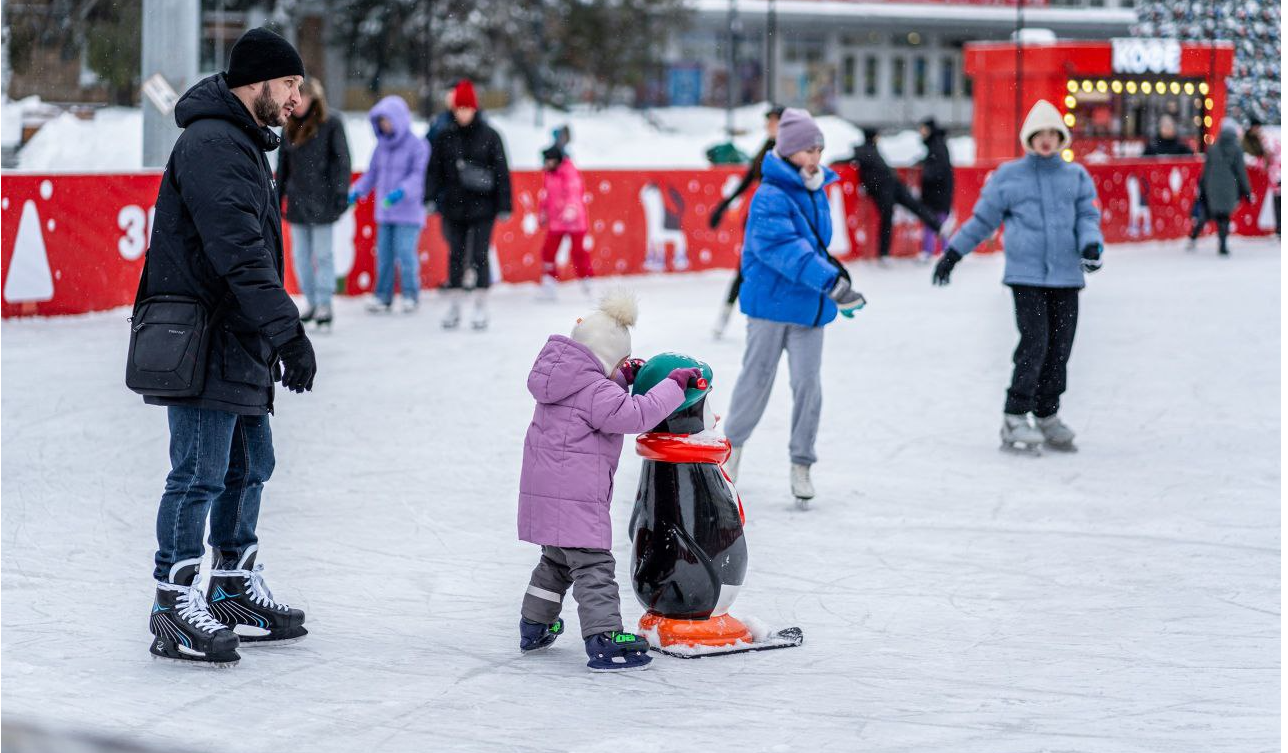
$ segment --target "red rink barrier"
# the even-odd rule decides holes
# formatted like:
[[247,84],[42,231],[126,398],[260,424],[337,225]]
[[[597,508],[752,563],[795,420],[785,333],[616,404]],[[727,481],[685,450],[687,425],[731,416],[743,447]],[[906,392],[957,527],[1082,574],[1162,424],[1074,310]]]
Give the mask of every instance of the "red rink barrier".
[[[2,188],[0,238],[1,316],[77,314],[131,304],[136,291],[160,177],[159,171],[128,174],[58,175],[5,174]],[[737,263],[749,195],[734,204],[718,230],[708,229],[708,217],[723,195],[737,183],[742,170],[723,168],[706,170],[584,171],[591,228],[586,237],[596,275],[614,275],[730,268]],[[1187,231],[1201,159],[1124,161],[1088,166],[1098,189],[1104,215],[1103,227],[1107,242],[1177,239]],[[545,233],[536,220],[541,179],[537,171],[513,174],[514,215],[497,225],[493,238],[493,275],[498,282],[538,281],[541,267],[540,248]],[[844,165],[840,183],[829,188],[834,226],[847,232],[836,232],[831,251],[843,260],[870,257],[876,254],[876,211],[856,187],[854,168]],[[343,292],[360,295],[373,289],[375,232],[372,201],[367,199],[340,220],[335,239],[337,269]],[[1254,196],[1253,206],[1242,205],[1234,217],[1237,234],[1265,235],[1274,228],[1265,173],[1250,167]],[[435,287],[445,279],[447,253],[436,217],[420,236],[423,287]],[[976,166],[956,169],[955,224],[967,217],[992,167]],[[908,256],[920,250],[921,226],[910,213],[898,208],[893,253]],[[900,170],[901,177],[909,186],[917,186],[916,170]],[[296,290],[290,259],[288,231],[287,289]],[[997,250],[1001,236],[994,236],[980,251]],[[560,251],[561,270],[567,267],[567,248]]]

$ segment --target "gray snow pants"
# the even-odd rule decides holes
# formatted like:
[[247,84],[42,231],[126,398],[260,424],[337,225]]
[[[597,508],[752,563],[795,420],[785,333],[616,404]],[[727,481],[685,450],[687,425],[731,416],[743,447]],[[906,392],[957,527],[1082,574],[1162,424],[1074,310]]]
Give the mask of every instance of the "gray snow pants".
[[602,550],[548,546],[543,546],[540,560],[533,572],[522,605],[522,616],[534,622],[550,624],[559,616],[564,596],[569,587],[573,587],[583,639],[601,632],[623,631],[619,589],[615,579],[615,561],[610,551]]
[[824,329],[748,317],[747,338],[741,371],[733,391],[725,433],[734,447],[740,447],[748,440],[763,414],[770,396],[782,352],[786,349],[793,400],[789,449],[792,462],[808,466],[816,463],[815,444],[822,406],[821,369]]

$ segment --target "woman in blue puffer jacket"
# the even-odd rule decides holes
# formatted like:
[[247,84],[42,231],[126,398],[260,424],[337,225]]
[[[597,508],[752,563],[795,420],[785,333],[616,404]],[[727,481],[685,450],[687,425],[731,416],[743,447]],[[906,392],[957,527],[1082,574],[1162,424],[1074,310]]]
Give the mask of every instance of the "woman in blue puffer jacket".
[[740,293],[741,310],[748,318],[747,339],[742,368],[732,395],[726,434],[734,450],[725,468],[735,477],[743,446],[764,412],[783,350],[788,352],[793,407],[790,446],[792,491],[801,505],[814,496],[808,470],[815,460],[814,447],[821,409],[821,368],[823,328],[840,313],[850,316],[865,303],[863,297],[851,289],[848,275],[825,251],[833,233],[825,186],[837,180],[837,174],[820,164],[824,136],[807,111],[787,108],[781,116],[775,148],[762,162],[762,181],[753,198],[750,209],[741,264],[744,279]]
[[[1059,400],[1066,387],[1066,370],[1078,318],[1078,293],[1084,286],[1084,274],[1100,269],[1103,244],[1095,187],[1085,167],[1063,160],[1060,153],[1072,140],[1057,108],[1041,99],[1032,107],[1021,128],[1021,141],[1027,156],[1001,165],[987,182],[970,218],[950,240],[947,251],[935,269],[933,281],[938,285],[947,285],[954,265],[1004,223],[1005,282],[1013,291],[1020,342],[1013,356],[1014,370],[1006,401],[1001,434],[1004,449],[1021,449],[1036,452],[1040,443],[1057,450],[1074,451],[1074,434],[1058,417]],[[1028,420],[1031,412],[1036,420],[1036,426]]]

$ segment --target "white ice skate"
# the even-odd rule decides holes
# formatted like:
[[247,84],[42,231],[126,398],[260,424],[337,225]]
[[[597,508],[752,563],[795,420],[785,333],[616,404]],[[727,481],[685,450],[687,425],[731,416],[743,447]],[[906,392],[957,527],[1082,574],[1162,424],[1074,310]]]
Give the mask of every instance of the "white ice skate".
[[791,466],[790,476],[792,493],[797,507],[802,510],[808,509],[810,501],[815,497],[815,491],[810,476],[810,466],[794,463]]
[[555,302],[557,299],[556,293],[557,285],[555,278],[549,275],[543,275],[541,279],[540,286],[535,298],[539,302]]
[[459,291],[449,291],[449,307],[447,312],[441,322],[442,328],[446,330],[454,330],[459,326],[461,317],[461,296]]
[[1075,433],[1065,424],[1061,421],[1057,414],[1045,418],[1036,417],[1037,428],[1043,436],[1045,446],[1053,450],[1063,452],[1077,452],[1077,448],[1074,444]]
[[1040,455],[1040,446],[1044,440],[1043,434],[1029,420],[1028,414],[1020,415],[1004,414],[1004,421],[1000,431],[1002,451],[1036,456]]
[[379,314],[386,314],[391,312],[392,308],[391,304],[385,303],[374,297],[372,297],[366,304],[365,309],[368,313]]
[[406,314],[413,314],[417,312],[419,307],[418,300],[402,297],[400,303],[400,312]]
[[487,307],[487,289],[476,289],[473,294],[474,302],[471,322],[471,326],[474,330],[479,331],[486,330],[489,322]]
[[742,446],[732,447],[728,458],[723,465],[724,469],[732,482],[737,482],[740,461],[743,450]]

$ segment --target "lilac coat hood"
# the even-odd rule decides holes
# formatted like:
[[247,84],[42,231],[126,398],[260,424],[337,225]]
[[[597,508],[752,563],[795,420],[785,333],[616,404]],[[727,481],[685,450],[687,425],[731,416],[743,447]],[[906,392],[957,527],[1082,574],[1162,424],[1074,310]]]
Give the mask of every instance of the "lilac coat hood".
[[538,403],[525,438],[518,510],[518,532],[521,540],[544,545],[610,550],[612,543],[610,508],[614,476],[621,455],[623,435],[649,431],[682,404],[685,394],[675,382],[666,378],[644,395],[630,395],[618,371],[611,380],[604,375],[602,365],[587,347],[567,337],[554,334],[540,352],[527,380],[528,389]]
[[[380,100],[369,112],[369,119],[377,138],[377,145],[367,170],[353,186],[362,197],[375,190],[376,222],[422,226],[425,222],[424,193],[425,174],[430,154],[429,142],[413,133],[411,112],[402,97],[391,95]],[[400,187],[404,194],[400,201],[386,208],[384,198]],[[393,132],[385,135],[377,123],[382,116],[390,122]]]

